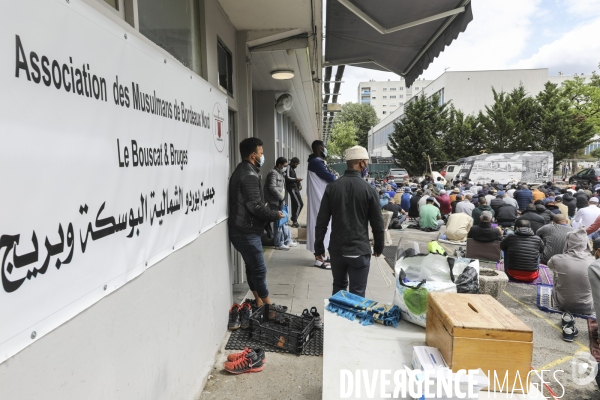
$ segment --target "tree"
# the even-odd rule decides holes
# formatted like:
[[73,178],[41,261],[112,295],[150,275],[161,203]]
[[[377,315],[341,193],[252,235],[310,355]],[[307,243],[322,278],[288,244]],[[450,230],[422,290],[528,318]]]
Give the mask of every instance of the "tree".
[[563,82],[561,89],[564,96],[571,104],[580,118],[586,118],[594,127],[594,132],[600,132],[600,76],[594,72],[590,83],[585,83],[583,78],[577,76],[572,79]]
[[561,160],[572,157],[574,153],[588,145],[594,134],[594,126],[588,118],[581,118],[580,111],[573,107],[569,99],[565,97],[556,84],[546,82],[544,90],[537,95],[536,99],[539,104],[539,132],[532,144],[532,150],[544,150],[553,152],[555,168]]
[[590,152],[590,154],[593,158],[600,159],[600,148],[596,148]]
[[340,122],[345,122],[352,121],[357,129],[357,141],[359,145],[368,148],[368,131],[379,122],[374,108],[370,104],[348,103],[342,104],[342,111],[336,114],[334,121],[334,125]]
[[448,129],[442,136],[442,138],[446,160],[457,160],[461,158],[480,154],[484,149],[483,129],[479,124],[477,118],[472,115],[465,115],[461,110],[457,110],[452,104],[449,112]]
[[344,161],[345,154],[345,150],[349,148],[357,145],[356,137],[357,129],[353,121],[347,121],[339,122],[334,124],[328,145],[328,152],[333,156],[341,157]]
[[448,115],[447,104],[440,104],[439,97],[435,95],[428,99],[421,95],[408,103],[405,107],[405,114],[399,121],[394,123],[394,132],[390,134],[388,148],[394,157],[396,164],[405,168],[410,175],[420,175],[427,169],[428,155],[433,159],[443,159],[444,153],[442,134],[446,131],[448,124]]
[[493,87],[494,105],[485,107],[487,113],[479,112],[478,119],[483,131],[483,136],[485,148],[488,153],[508,152],[529,150],[533,145],[533,141],[539,128],[539,107],[535,99],[528,96],[523,86],[521,85],[509,93],[497,92]]

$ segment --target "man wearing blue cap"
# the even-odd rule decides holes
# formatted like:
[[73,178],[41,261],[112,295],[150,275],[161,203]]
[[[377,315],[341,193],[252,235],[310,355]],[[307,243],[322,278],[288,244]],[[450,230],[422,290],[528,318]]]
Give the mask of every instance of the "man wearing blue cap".
[[443,223],[441,215],[439,209],[433,205],[434,203],[434,198],[429,196],[426,200],[426,204],[421,207],[419,211],[419,227],[423,230],[431,231],[432,230],[438,230]]

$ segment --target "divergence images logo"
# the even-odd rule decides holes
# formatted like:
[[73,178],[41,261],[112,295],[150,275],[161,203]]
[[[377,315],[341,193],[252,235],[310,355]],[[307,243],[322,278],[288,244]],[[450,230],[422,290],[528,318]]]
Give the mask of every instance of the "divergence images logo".
[[215,145],[218,151],[222,152],[224,148],[224,140],[225,130],[224,132],[225,127],[224,122],[225,114],[222,107],[219,103],[215,103],[213,110],[213,122],[214,120],[213,129],[213,137]]

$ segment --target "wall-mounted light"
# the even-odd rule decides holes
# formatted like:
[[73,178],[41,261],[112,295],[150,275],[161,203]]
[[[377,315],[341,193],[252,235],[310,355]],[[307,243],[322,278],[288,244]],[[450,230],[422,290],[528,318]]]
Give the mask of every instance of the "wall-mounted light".
[[277,70],[272,72],[271,71],[272,78],[277,80],[281,80],[292,79],[294,76],[294,71],[290,70]]

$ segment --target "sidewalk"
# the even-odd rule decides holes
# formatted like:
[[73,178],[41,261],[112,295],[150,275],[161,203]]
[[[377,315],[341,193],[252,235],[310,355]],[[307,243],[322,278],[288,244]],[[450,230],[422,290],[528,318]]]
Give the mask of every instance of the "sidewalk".
[[[227,355],[233,352],[223,350],[230,335],[226,335],[209,379],[200,399],[282,399],[306,399],[315,400],[321,398],[323,365],[321,357],[271,353],[266,354],[267,364],[262,372],[235,376],[223,371],[222,367]],[[267,247],[265,253],[268,269],[267,280],[272,299],[275,303],[288,306],[291,314],[301,314],[304,309],[316,306],[319,312],[323,314],[323,300],[331,296],[332,286],[331,270],[324,270],[313,266],[314,257],[302,243],[288,251],[278,251]],[[372,257],[367,290],[367,296],[380,302],[391,303],[394,291],[394,278],[389,267],[381,260],[384,272],[392,282],[390,289],[386,285],[376,262]],[[238,286],[235,293],[239,294],[243,292],[243,284]],[[245,294],[233,298],[238,301],[242,301]]]

